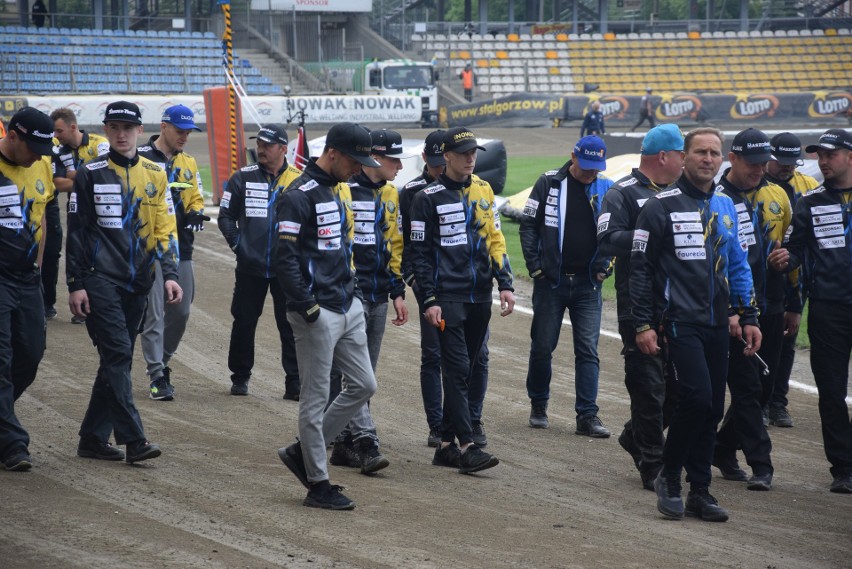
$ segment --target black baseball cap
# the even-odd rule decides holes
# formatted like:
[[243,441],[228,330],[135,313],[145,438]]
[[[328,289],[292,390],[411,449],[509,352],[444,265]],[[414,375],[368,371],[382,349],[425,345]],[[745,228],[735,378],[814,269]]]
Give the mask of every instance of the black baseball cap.
[[772,159],[772,155],[770,147],[770,141],[765,133],[755,128],[747,128],[736,135],[733,140],[731,148],[731,152],[742,157],[746,162],[754,164],[767,162]]
[[852,150],[852,136],[847,130],[837,128],[835,129],[830,129],[821,135],[816,145],[810,145],[806,148],[806,152],[813,153],[821,148],[831,150],[842,149]]
[[288,136],[285,130],[282,126],[275,124],[268,124],[261,127],[256,136],[249,137],[252,139],[257,139],[269,143],[275,144],[288,145]]
[[382,165],[371,157],[372,143],[370,132],[365,128],[359,125],[352,123],[345,122],[336,124],[328,131],[325,143],[327,147],[334,149],[349,156],[365,166],[373,168],[377,168]]
[[142,125],[141,112],[138,106],[131,102],[122,100],[110,103],[106,106],[103,122],[105,124],[109,122],[125,122],[137,125]]
[[371,153],[379,155],[403,159],[415,156],[415,154],[405,150],[403,146],[401,135],[396,131],[384,129],[374,130],[370,132],[371,140]]
[[27,106],[22,108],[13,115],[8,124],[9,130],[14,130],[25,142],[30,151],[42,156],[52,155],[54,122],[49,116],[35,108]]
[[477,140],[473,132],[464,127],[455,127],[445,131],[443,139],[443,145],[442,152],[451,152],[463,153],[473,149],[485,151],[486,149],[478,144]]
[[427,136],[424,143],[424,147],[423,151],[427,165],[433,168],[446,165],[442,150],[445,131],[440,129],[434,131]]
[[803,154],[800,139],[792,133],[788,132],[783,132],[776,135],[771,139],[770,144],[772,159],[783,165],[803,165]]

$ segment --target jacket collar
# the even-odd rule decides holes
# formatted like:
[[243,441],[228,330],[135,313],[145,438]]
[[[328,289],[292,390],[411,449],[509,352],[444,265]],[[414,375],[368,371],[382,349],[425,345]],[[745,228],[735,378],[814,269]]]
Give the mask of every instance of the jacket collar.
[[139,156],[138,152],[131,158],[127,158],[110,147],[108,154],[109,159],[114,163],[121,167],[126,167],[124,168],[135,166],[139,161]]

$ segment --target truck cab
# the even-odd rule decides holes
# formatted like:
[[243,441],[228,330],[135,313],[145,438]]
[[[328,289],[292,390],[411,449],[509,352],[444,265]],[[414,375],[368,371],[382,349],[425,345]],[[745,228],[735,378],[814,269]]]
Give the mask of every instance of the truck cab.
[[422,107],[421,122],[423,127],[436,126],[438,121],[438,94],[434,79],[434,69],[431,63],[407,60],[383,60],[366,63],[366,84],[365,93],[370,94],[392,95],[405,94],[420,97]]

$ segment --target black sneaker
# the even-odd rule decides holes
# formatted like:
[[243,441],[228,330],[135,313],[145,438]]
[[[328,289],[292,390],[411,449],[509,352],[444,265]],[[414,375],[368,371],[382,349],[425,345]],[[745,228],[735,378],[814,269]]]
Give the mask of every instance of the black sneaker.
[[362,474],[370,474],[376,472],[389,466],[389,460],[380,453],[378,442],[370,437],[362,437],[357,441],[358,445],[358,452],[360,459]]
[[774,426],[784,428],[792,428],[794,425],[793,420],[786,408],[782,407],[777,408],[773,408],[769,410],[769,423]]
[[473,441],[478,447],[483,448],[487,446],[487,438],[484,429],[482,421],[472,421],[472,435]]
[[770,422],[769,411],[768,407],[763,407],[762,410],[762,418],[764,427],[765,427],[769,426]]
[[48,320],[52,320],[57,317],[57,312],[54,306],[50,306],[45,308],[45,319]]
[[714,458],[712,462],[713,466],[719,469],[724,480],[746,482],[749,478],[747,472],[740,468],[736,457],[724,456],[718,452],[714,454]]
[[127,452],[125,458],[126,462],[130,464],[158,457],[161,455],[161,450],[159,446],[146,440],[143,440],[132,443],[126,445]]
[[830,487],[830,491],[834,493],[852,494],[852,473],[848,473],[844,474],[841,474],[835,477]]
[[311,486],[308,480],[307,474],[305,466],[300,442],[297,442],[287,447],[278,448],[278,453],[279,457],[282,461],[299,480],[303,485],[310,490]]
[[650,491],[655,491],[654,482],[662,468],[661,464],[648,466],[644,465],[640,470],[640,476],[643,488]]
[[[623,449],[631,456],[637,470],[642,471],[640,467],[641,463],[641,455],[639,450],[634,441],[630,432],[624,429],[618,438],[618,442]],[[653,478],[651,478],[651,490],[653,490],[652,481],[653,483]]]
[[162,372],[162,376],[166,383],[170,386],[172,385],[170,379],[171,371],[170,367],[167,366],[163,368]]
[[85,324],[86,322],[86,317],[82,317],[74,315],[73,317],[72,315],[71,322],[74,324]]
[[459,472],[463,474],[473,473],[494,467],[499,464],[499,460],[494,456],[483,451],[475,444],[468,447],[466,451],[461,454],[459,462]]
[[359,454],[354,447],[351,436],[341,440],[335,441],[331,455],[329,459],[329,463],[335,466],[357,468],[361,468],[361,460]]
[[598,416],[594,415],[588,415],[577,419],[577,426],[574,434],[596,438],[608,438],[611,436],[611,432],[604,427]]
[[718,522],[724,522],[729,519],[729,515],[727,511],[719,505],[716,499],[710,494],[707,488],[697,488],[689,492],[686,503],[685,510],[686,516],[697,517],[705,521]]
[[283,400],[300,401],[300,395],[301,385],[299,381],[295,382],[285,383],[285,392],[283,396]]
[[747,489],[755,491],[767,491],[771,489],[772,486],[773,476],[772,472],[759,475],[756,474],[747,480]]
[[230,391],[231,395],[240,396],[244,396],[248,395],[248,380],[232,380],[232,385]]
[[681,494],[681,486],[680,477],[669,477],[661,470],[654,482],[654,487],[658,500],[657,505],[658,511],[666,517],[672,519],[682,519],[684,516],[684,506]]
[[120,461],[125,459],[125,452],[118,448],[113,446],[108,442],[101,441],[96,439],[81,438],[78,445],[77,454],[80,457],[111,461]]
[[32,467],[32,459],[26,448],[15,452],[3,461],[5,470],[10,471],[17,471],[21,472],[30,470]]
[[344,488],[337,485],[331,485],[327,479],[310,486],[309,491],[303,503],[304,506],[318,508],[334,510],[353,510],[355,507],[355,503],[340,492]]
[[152,400],[165,401],[170,401],[174,399],[174,390],[170,384],[166,380],[164,376],[161,376],[151,381],[149,395]]
[[430,428],[430,430],[427,439],[427,446],[434,448],[440,446],[442,438],[441,432],[441,428]]
[[455,468],[459,468],[460,464],[460,451],[457,445],[453,442],[447,446],[443,447],[439,445],[435,452],[432,462],[433,465],[450,467]]
[[529,419],[529,426],[533,428],[546,429],[549,427],[549,422],[547,414],[547,404],[531,404],[531,411]]

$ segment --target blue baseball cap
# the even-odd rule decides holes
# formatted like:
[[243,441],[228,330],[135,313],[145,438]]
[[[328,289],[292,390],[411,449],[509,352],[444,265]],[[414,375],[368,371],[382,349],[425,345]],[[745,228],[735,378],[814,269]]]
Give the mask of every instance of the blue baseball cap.
[[649,130],[646,134],[643,140],[640,152],[644,155],[654,155],[660,152],[677,151],[683,151],[684,147],[684,138],[678,126],[674,124],[661,124]]
[[192,110],[186,106],[182,105],[174,105],[166,109],[162,115],[161,122],[172,124],[176,128],[184,130],[197,130],[202,130],[194,124],[194,114]]
[[589,135],[580,139],[575,146],[573,151],[575,160],[582,169],[589,170],[595,170],[602,171],[606,169],[606,146],[603,140],[597,136],[593,135]]

